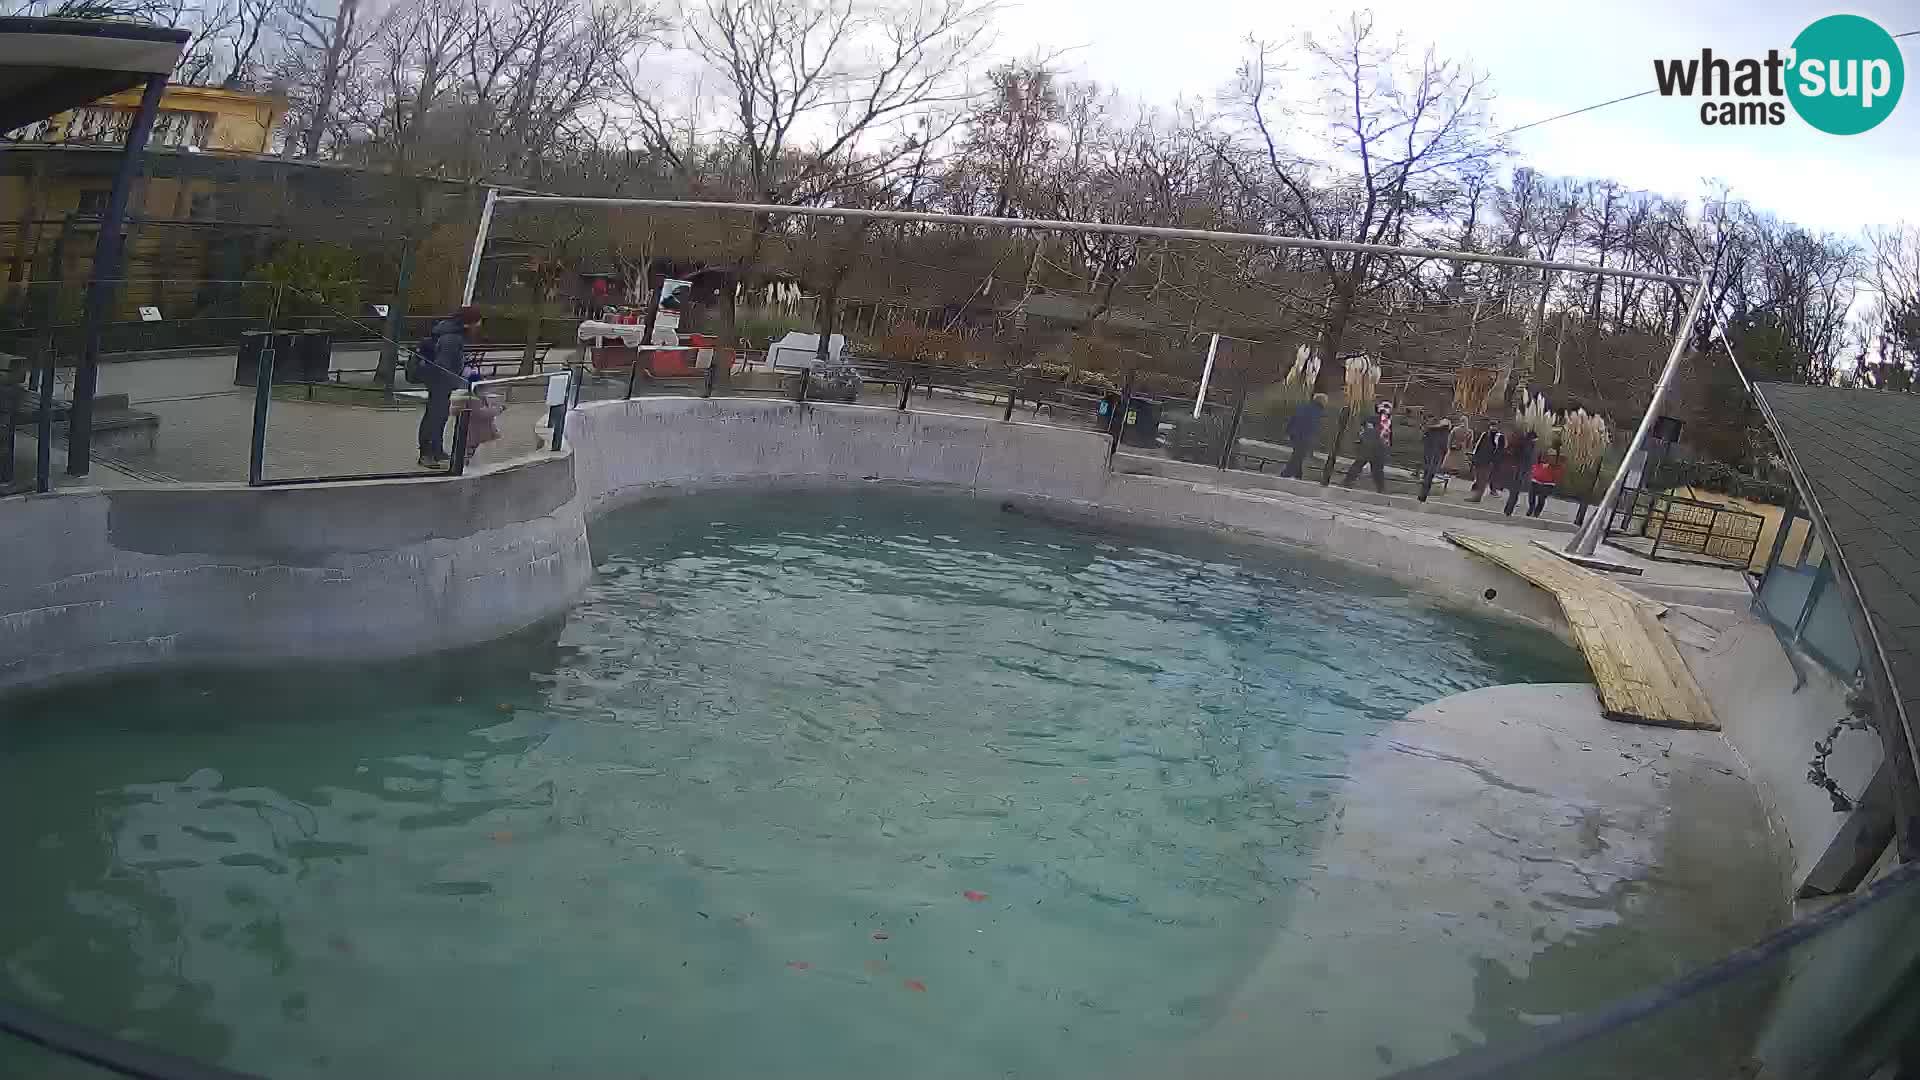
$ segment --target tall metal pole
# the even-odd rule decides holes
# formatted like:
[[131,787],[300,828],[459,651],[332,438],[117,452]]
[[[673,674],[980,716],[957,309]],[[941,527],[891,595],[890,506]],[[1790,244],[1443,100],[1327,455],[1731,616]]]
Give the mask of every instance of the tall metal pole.
[[1710,269],[1701,274],[1685,316],[1675,334],[1668,359],[1655,385],[1649,406],[1599,504],[1566,548],[1570,554],[1593,555],[1608,526],[1614,506],[1624,487],[1628,473],[1645,444],[1650,430],[1661,410],[1667,393],[1677,372],[1693,327],[1706,297],[1711,273]]
[[477,277],[485,244],[488,236],[498,194],[498,189],[489,188],[480,218],[471,252],[462,298],[462,305],[471,305],[477,283]]
[[85,308],[83,350],[76,370],[69,424],[67,473],[84,477],[90,470],[93,399],[95,393],[102,326],[116,291],[124,248],[124,225],[128,201],[167,82],[165,73],[149,76],[134,122],[129,131],[97,239]]
[[1203,407],[1215,361],[1220,335],[1216,332],[1212,334],[1193,413],[1195,420],[1201,417]]

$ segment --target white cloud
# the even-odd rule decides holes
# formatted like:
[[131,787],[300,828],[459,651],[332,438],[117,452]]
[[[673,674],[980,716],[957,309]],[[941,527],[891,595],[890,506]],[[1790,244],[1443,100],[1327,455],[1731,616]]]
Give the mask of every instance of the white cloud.
[[[1920,215],[1920,38],[1907,38],[1907,91],[1892,117],[1873,131],[1854,137],[1825,136],[1790,116],[1784,128],[1710,128],[1699,123],[1697,102],[1649,97],[1547,124],[1513,137],[1521,161],[1552,174],[1616,178],[1631,187],[1696,198],[1709,178],[1728,183],[1736,196],[1809,227],[1845,232]],[[1402,32],[1411,49],[1433,44],[1446,56],[1470,60],[1491,75],[1501,126],[1515,126],[1653,87],[1653,59],[1697,55],[1702,46],[1735,58],[1786,48],[1803,26],[1834,9],[1777,0],[1628,0],[1605,6],[1534,0],[1374,0],[1377,26]],[[1267,0],[1189,0],[1176,4],[1138,0],[1030,0],[997,19],[1003,54],[1065,48],[1062,65],[1151,104],[1212,94],[1231,78],[1247,34],[1278,39],[1306,30],[1325,30],[1346,16],[1349,7],[1320,4],[1276,5]],[[1920,29],[1920,8],[1910,0],[1851,0],[1847,10],[1873,18],[1893,33]]]

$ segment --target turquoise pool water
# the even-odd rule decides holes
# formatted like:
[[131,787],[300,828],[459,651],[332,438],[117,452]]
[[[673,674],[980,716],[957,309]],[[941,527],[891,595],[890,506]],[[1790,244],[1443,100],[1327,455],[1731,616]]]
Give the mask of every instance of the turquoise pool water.
[[998,511],[990,502],[878,494],[698,497],[632,508],[595,528],[599,576],[567,622],[474,651],[390,666],[148,676],[9,703],[0,732],[0,841],[10,856],[0,928],[0,992],[111,1031],[270,1076],[887,1077],[1104,1076],[1127,1071],[1223,1020],[1239,981],[1316,872],[1312,854],[1353,751],[1417,704],[1503,681],[1582,681],[1578,656],[1545,635],[1460,616],[1329,564],[1161,534],[1094,534]]

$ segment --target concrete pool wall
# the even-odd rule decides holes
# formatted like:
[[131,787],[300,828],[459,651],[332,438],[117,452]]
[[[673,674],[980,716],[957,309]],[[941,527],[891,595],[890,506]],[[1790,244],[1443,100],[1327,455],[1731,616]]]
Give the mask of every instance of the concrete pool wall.
[[1109,473],[1106,462],[1107,437],[1095,432],[977,417],[761,399],[638,398],[585,404],[567,421],[582,497],[590,517],[644,499],[705,488],[748,485],[782,488],[884,482],[938,487],[1003,500],[1022,512],[1108,524],[1148,524],[1199,527],[1312,550],[1325,556],[1379,572],[1460,606],[1526,622],[1567,638],[1565,622],[1554,602],[1523,580],[1425,532],[1350,508],[1277,492],[1234,491],[1177,478]]
[[388,658],[485,641],[565,610],[591,577],[592,564],[570,459],[556,455],[462,477],[265,488],[219,485],[68,491],[8,500],[0,521],[0,691],[30,688],[134,667],[299,659],[344,660]]

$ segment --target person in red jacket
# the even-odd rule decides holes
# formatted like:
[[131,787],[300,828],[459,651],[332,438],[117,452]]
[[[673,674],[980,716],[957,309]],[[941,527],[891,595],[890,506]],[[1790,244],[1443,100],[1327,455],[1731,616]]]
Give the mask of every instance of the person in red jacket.
[[1563,475],[1564,459],[1556,447],[1533,465],[1529,492],[1527,517],[1539,517],[1547,500],[1554,492]]

